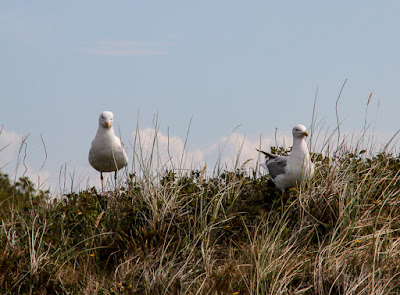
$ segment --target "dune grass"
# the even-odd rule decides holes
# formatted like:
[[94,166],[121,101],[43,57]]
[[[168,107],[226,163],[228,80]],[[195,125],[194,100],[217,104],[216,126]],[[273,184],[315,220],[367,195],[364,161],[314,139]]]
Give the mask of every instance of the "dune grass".
[[[137,147],[132,172],[123,174],[117,187],[110,185],[105,193],[92,188],[67,194],[63,199],[52,199],[47,192],[37,192],[28,179],[23,178],[12,184],[6,174],[0,174],[0,294],[400,294],[400,186],[399,182],[400,158],[384,149],[376,153],[365,152],[358,144],[346,147],[343,143],[331,154],[315,153],[316,173],[310,181],[284,194],[276,189],[268,176],[260,175],[258,169],[247,169],[245,164],[232,171],[216,169],[213,175],[207,175],[206,168],[197,170],[172,169],[157,162],[157,148],[154,140],[153,149],[147,154]],[[286,149],[280,148],[272,151],[286,153]]]

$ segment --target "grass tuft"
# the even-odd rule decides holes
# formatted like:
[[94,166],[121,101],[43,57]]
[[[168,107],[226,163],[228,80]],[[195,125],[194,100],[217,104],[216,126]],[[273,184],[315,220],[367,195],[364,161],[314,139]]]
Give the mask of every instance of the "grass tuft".
[[[352,148],[342,144],[331,154],[316,153],[312,155],[317,171],[310,181],[284,194],[276,189],[268,176],[260,176],[257,169],[248,169],[249,162],[237,163],[235,171],[224,170],[211,176],[207,174],[207,168],[183,170],[183,155],[175,167],[162,164],[157,157],[157,140],[152,141],[150,154],[145,153],[138,138],[135,144],[135,168],[105,193],[99,193],[95,187],[65,195],[63,199],[54,199],[45,192],[37,191],[26,177],[12,183],[7,174],[0,174],[0,294],[267,294],[399,294],[400,254],[400,157],[387,152],[368,153],[357,144]],[[285,148],[271,148],[272,152],[287,153]]]

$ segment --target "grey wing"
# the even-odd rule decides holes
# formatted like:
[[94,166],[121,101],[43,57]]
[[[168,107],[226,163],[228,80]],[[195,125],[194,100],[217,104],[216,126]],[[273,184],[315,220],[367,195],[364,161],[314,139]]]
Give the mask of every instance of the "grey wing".
[[286,167],[288,163],[288,161],[286,157],[284,157],[280,156],[280,157],[275,158],[267,162],[266,165],[268,169],[269,173],[274,180],[278,175],[287,173],[286,172]]

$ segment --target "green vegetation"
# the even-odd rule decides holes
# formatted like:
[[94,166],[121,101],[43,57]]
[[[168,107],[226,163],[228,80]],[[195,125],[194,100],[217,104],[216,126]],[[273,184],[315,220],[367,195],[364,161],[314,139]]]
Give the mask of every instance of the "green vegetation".
[[138,172],[126,175],[119,189],[100,194],[94,188],[66,195],[64,199],[49,201],[47,192],[36,192],[29,180],[24,178],[15,183],[10,182],[7,175],[0,174],[0,294],[400,294],[400,185],[399,181],[400,157],[386,153],[367,156],[365,151],[343,151],[333,157],[325,157],[320,154],[313,155],[316,166],[316,173],[311,181],[284,194],[277,191],[269,178],[241,168],[231,172],[227,171],[207,178],[204,171],[192,171],[182,175],[175,171],[165,171],[159,176]]

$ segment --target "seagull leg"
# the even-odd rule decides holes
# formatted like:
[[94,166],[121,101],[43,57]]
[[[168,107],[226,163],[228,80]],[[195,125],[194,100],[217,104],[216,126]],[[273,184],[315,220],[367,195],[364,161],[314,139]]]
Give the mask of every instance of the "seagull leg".
[[289,198],[290,194],[289,196],[289,192],[287,189],[283,194],[284,199],[285,203]]
[[103,176],[101,171],[100,173],[101,182],[101,186],[102,190],[101,192],[102,194],[104,190],[103,187]]
[[115,188],[117,188],[117,172],[116,170],[114,175],[115,183]]
[[288,201],[289,196],[289,192],[288,190],[284,190],[283,192],[282,190],[282,194],[280,199],[281,203],[281,208],[283,212],[284,210],[284,209],[287,199]]

